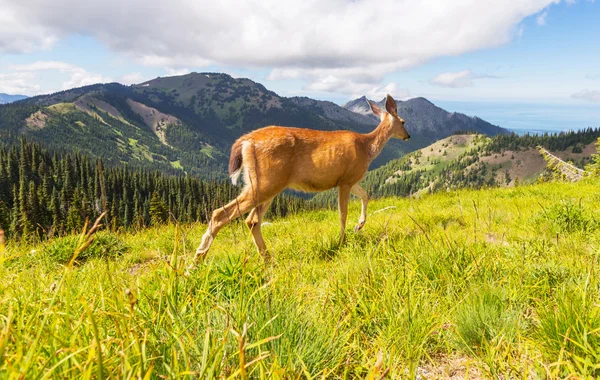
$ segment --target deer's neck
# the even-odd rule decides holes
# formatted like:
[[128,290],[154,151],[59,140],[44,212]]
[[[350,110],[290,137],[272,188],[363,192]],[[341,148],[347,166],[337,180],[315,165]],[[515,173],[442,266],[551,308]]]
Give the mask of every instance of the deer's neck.
[[375,130],[367,135],[367,140],[370,158],[373,159],[379,155],[385,145],[392,136],[392,126],[390,122],[386,118],[381,122]]

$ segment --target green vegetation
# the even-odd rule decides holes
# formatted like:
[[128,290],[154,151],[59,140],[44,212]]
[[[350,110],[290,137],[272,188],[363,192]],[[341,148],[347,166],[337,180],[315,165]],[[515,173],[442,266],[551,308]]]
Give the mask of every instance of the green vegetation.
[[[600,377],[600,233],[599,156],[591,156],[590,144],[598,139],[600,129],[543,136],[453,136],[368,173],[363,183],[373,197],[421,194],[422,198],[389,198],[370,202],[367,226],[359,233],[349,233],[346,244],[338,246],[338,212],[312,209],[331,203],[333,191],[309,201],[286,194],[275,198],[263,232],[275,261],[265,264],[255,250],[246,225],[238,220],[220,232],[206,261],[193,270],[186,270],[206,227],[202,224],[213,209],[234,198],[238,190],[222,180],[228,145],[242,133],[271,123],[323,129],[340,129],[339,120],[326,117],[332,106],[282,98],[253,82],[214,73],[155,79],[145,86],[96,85],[32,99],[0,108],[0,189],[0,378],[372,378],[445,378],[450,376],[508,378]],[[527,152],[539,145],[569,153],[590,175],[581,183],[532,183],[538,176],[514,169],[529,164]],[[129,104],[131,99],[175,118],[164,126],[164,142]],[[404,111],[409,119],[434,106],[422,98]],[[432,132],[410,140],[418,145],[439,138],[424,118],[421,127]],[[412,145],[396,141],[379,158],[384,161]],[[454,113],[443,126],[473,125],[474,120]],[[360,205],[351,204],[349,227],[358,216]],[[372,124],[350,125],[341,127],[359,130],[372,128]],[[487,187],[511,184],[512,189],[491,189]],[[23,134],[51,150],[21,138]]]
[[[93,158],[102,158],[107,165],[114,166],[126,162],[133,168],[152,170],[160,170],[166,173],[175,174],[180,170],[171,166],[171,162],[178,161],[187,169],[188,174],[200,175],[204,178],[225,178],[225,161],[220,151],[209,156],[201,151],[202,142],[198,134],[185,125],[169,124],[166,128],[166,144],[161,141],[143,119],[130,108],[125,99],[114,94],[101,96],[95,95],[113,103],[127,119],[114,117],[100,108],[92,107],[87,111],[78,108],[72,103],[58,103],[44,107],[18,103],[0,106],[0,139],[3,144],[18,145],[20,136],[25,135],[28,140],[40,143],[52,151],[62,152],[81,153]],[[42,121],[31,125],[25,121],[35,112]],[[88,100],[97,98],[86,95]]]
[[[39,145],[21,139],[19,148],[0,146],[0,230],[4,230],[7,238],[42,241],[50,237],[59,236],[81,230],[86,219],[95,220],[103,211],[107,211],[107,222],[113,232],[122,229],[138,228],[165,222],[170,219],[183,223],[206,221],[209,214],[214,208],[226,204],[234,198],[239,190],[228,182],[213,180],[209,181],[182,175],[170,176],[156,171],[144,170],[133,170],[123,165],[105,168],[103,161],[80,154],[59,153],[51,154]],[[272,215],[281,216],[311,207],[304,199],[283,194],[276,198],[270,210]],[[142,149],[135,139],[129,139],[129,144]],[[177,161],[171,165],[181,168],[181,164]]]
[[[94,246],[80,251],[87,237],[68,237],[38,246],[12,241],[0,255],[0,377],[17,378],[162,378],[378,378],[386,372],[390,378],[447,378],[451,376],[474,378],[597,378],[600,374],[600,199],[597,178],[577,183],[549,183],[500,189],[466,190],[424,196],[420,199],[384,199],[370,202],[368,223],[360,233],[350,233],[345,245],[337,247],[338,221],[337,211],[312,211],[286,217],[262,228],[274,260],[266,267],[253,245],[245,223],[232,223],[219,234],[205,263],[186,275],[185,270],[206,226],[194,224],[153,227],[134,232],[98,232]],[[350,204],[349,226],[359,217],[360,202]],[[79,252],[72,266],[68,264],[75,251]]]
[[[368,173],[362,183],[364,188],[374,196],[406,196],[426,192],[433,192],[466,188],[476,188],[506,186],[518,183],[536,183],[539,177],[548,178],[553,176],[546,171],[546,164],[535,147],[541,146],[566,159],[572,156],[572,147],[578,145],[588,145],[597,140],[600,135],[600,128],[581,130],[583,131],[552,134],[519,136],[515,134],[506,135],[502,134],[489,138],[483,135],[471,134],[454,135],[438,141],[427,147],[390,162]],[[582,168],[592,161],[592,153],[578,155],[573,164]],[[320,204],[333,204],[335,195],[325,193],[316,197],[315,201]]]
[[171,166],[176,169],[183,170],[183,166],[182,166],[180,161],[179,160],[171,162]]
[[600,176],[600,139],[599,137],[596,143],[598,153],[593,155],[592,156],[592,162],[586,167],[586,171],[592,176]]
[[[15,103],[0,105],[0,142],[18,145],[18,138],[23,135],[54,151],[80,152],[94,158],[102,158],[107,165],[117,165],[125,161],[135,168],[158,170],[173,174],[179,171],[169,163],[180,161],[186,172],[206,179],[217,178],[225,179],[230,147],[237,138],[250,131],[269,125],[279,125],[322,130],[350,130],[362,133],[373,131],[377,123],[376,119],[357,114],[332,103],[303,98],[285,98],[250,80],[217,73],[191,73],[187,75],[153,79],[141,85],[126,86],[115,83],[92,85],[34,97]],[[405,118],[412,137],[410,141],[391,140],[371,165],[372,169],[409,152],[423,147],[459,129],[471,129],[489,135],[507,132],[480,119],[448,113],[421,98],[399,103],[400,114]],[[137,143],[127,144],[134,139]]]

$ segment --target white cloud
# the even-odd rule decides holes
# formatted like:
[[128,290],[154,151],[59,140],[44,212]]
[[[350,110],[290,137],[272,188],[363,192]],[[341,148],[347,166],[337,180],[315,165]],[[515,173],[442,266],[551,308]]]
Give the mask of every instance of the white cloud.
[[386,85],[381,85],[385,78],[383,74],[396,70],[393,66],[382,64],[378,65],[370,65],[366,67],[330,68],[281,68],[273,69],[266,79],[274,81],[278,80],[299,79],[307,80],[308,84],[302,89],[306,92],[326,92],[342,94],[353,98],[365,95],[375,98],[383,97],[388,93],[394,94],[399,99],[406,98],[409,94],[408,90],[403,89],[399,89],[397,83],[390,83]]
[[167,75],[172,76],[176,76],[188,74],[192,71],[187,68],[177,68],[165,67],[165,72],[166,70]]
[[[68,74],[69,78],[63,82],[61,86],[63,90],[78,87],[99,83],[104,83],[113,81],[110,77],[106,77],[100,74],[91,73],[78,66],[64,62],[56,61],[37,61],[29,64],[11,65],[7,67],[14,75],[21,74],[29,74],[26,79],[29,81],[27,85],[32,89],[36,88],[39,92],[39,86],[30,83],[37,80],[37,73],[44,71],[57,71]],[[33,91],[27,91],[26,94],[31,94]]]
[[365,95],[370,98],[375,99],[381,99],[387,94],[393,94],[396,99],[402,100],[406,99],[410,96],[410,92],[406,89],[400,89],[396,83],[389,83],[383,86],[364,83],[356,83],[331,76],[313,81],[303,88],[308,92],[330,92],[343,94],[347,94],[352,98],[356,98]]
[[38,94],[40,91],[40,86],[34,82],[35,76],[32,72],[13,72],[9,73],[0,73],[0,92],[11,94]]
[[[95,37],[111,49],[151,66],[176,68],[215,65],[261,68],[267,67],[282,71],[272,73],[272,78],[292,70],[301,78],[312,78],[311,86],[327,87],[324,83],[350,81],[355,85],[381,86],[385,74],[417,65],[442,56],[452,56],[507,43],[522,30],[522,21],[527,17],[538,14],[557,0],[510,0],[504,1],[448,0],[380,0],[376,2],[367,0],[291,1],[269,0],[235,0],[209,1],[109,0],[101,1],[55,0],[49,13],[46,0],[0,0],[0,52],[21,52],[52,46],[53,42],[67,35],[77,34]],[[363,80],[361,76],[379,78],[378,82]],[[328,86],[340,92],[340,86]],[[321,70],[312,73],[308,69]],[[352,90],[350,85],[344,91]]]
[[11,6],[10,0],[0,0],[0,9],[3,9],[0,13],[0,53],[18,53],[29,52],[37,50],[47,50],[54,46],[57,36],[52,27],[45,26],[43,23],[29,23],[25,13],[16,7]]
[[474,79],[495,78],[499,78],[496,76],[485,74],[477,74],[469,70],[464,70],[457,72],[450,72],[442,73],[429,80],[430,84],[443,87],[455,88],[470,87],[474,85]]
[[112,82],[112,78],[102,76],[101,74],[90,73],[83,69],[79,68],[78,70],[71,72],[70,77],[67,81],[63,82],[62,87],[63,90],[90,85],[92,84]]
[[583,100],[587,101],[600,103],[600,91],[596,91],[587,89],[585,89],[581,91],[572,95],[572,98]]
[[143,82],[144,77],[143,77],[141,73],[137,72],[133,72],[133,73],[126,74],[120,77],[118,81],[118,82],[126,85],[135,84]]
[[77,66],[63,62],[57,61],[37,61],[29,64],[13,65],[8,66],[10,70],[25,71],[55,70],[66,72],[74,70],[78,68]]
[[586,79],[595,80],[600,79],[600,74],[588,74],[587,76],[586,74]]
[[546,25],[546,20],[548,13],[549,12],[545,11],[538,15],[536,19],[536,23],[541,26]]
[[473,86],[473,74],[471,70],[465,70],[458,72],[449,72],[440,74],[430,80],[430,84],[445,87],[450,87],[454,88],[463,87],[468,87]]
[[389,83],[388,85],[381,87],[375,87],[370,90],[358,93],[353,94],[352,97],[353,98],[359,97],[359,95],[364,95],[371,99],[383,99],[387,94],[391,94],[395,99],[405,101],[403,100],[407,100],[413,96],[408,89],[398,88],[398,85],[395,83]]

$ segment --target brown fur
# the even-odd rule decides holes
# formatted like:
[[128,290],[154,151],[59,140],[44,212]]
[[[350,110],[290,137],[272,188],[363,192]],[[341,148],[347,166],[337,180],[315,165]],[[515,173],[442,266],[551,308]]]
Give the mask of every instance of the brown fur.
[[196,254],[197,258],[205,255],[216,233],[230,220],[251,211],[247,221],[258,249],[263,253],[267,250],[259,230],[262,218],[272,199],[286,188],[291,188],[305,191],[318,192],[334,188],[339,188],[339,205],[341,221],[341,239],[344,240],[348,198],[351,192],[362,198],[363,209],[357,230],[363,227],[366,217],[366,204],[369,198],[358,183],[364,176],[371,162],[380,152],[391,137],[406,139],[410,138],[404,127],[404,121],[396,115],[396,102],[388,95],[386,103],[387,113],[374,104],[369,103],[374,113],[380,118],[381,122],[373,132],[366,134],[361,134],[349,131],[326,131],[276,126],[265,127],[249,133],[241,137],[233,144],[228,172],[232,174],[243,166],[244,170],[244,189],[236,199],[224,207],[214,211],[208,229]]
[[240,138],[232,146],[229,162],[229,166],[228,171],[230,176],[235,172],[241,168],[242,162],[242,148]]

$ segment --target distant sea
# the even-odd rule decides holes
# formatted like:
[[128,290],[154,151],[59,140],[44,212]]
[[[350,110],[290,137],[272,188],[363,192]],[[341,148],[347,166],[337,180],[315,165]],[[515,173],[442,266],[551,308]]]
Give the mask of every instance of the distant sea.
[[485,102],[443,101],[438,100],[433,103],[450,112],[457,112],[472,116],[477,116],[495,125],[511,130],[518,134],[556,132],[585,129],[589,127],[596,128],[600,127],[600,104],[557,104]]

